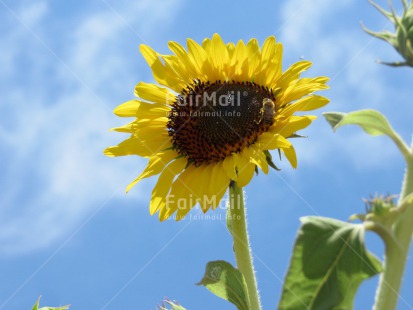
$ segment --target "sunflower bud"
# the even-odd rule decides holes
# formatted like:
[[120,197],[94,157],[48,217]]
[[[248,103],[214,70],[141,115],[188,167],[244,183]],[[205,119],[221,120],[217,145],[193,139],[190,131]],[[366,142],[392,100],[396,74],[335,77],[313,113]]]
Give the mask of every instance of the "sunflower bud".
[[372,213],[380,217],[386,216],[388,214],[391,209],[396,207],[395,201],[394,201],[397,196],[395,195],[376,195],[368,199],[364,199],[364,201],[367,213]]
[[413,67],[413,3],[408,4],[406,0],[402,0],[404,9],[403,15],[401,16],[396,15],[394,8],[391,6],[391,12],[385,10],[370,0],[368,1],[376,8],[388,19],[395,25],[395,34],[387,31],[381,32],[375,32],[368,30],[362,23],[363,30],[369,34],[375,37],[386,41],[393,46],[404,59],[406,61],[394,62],[391,63],[383,62],[381,63],[392,66],[409,66]]
[[168,306],[172,307],[171,308],[171,310],[186,310],[186,309],[178,304],[176,304],[170,300],[166,298],[161,306],[158,306],[158,310],[169,310]]

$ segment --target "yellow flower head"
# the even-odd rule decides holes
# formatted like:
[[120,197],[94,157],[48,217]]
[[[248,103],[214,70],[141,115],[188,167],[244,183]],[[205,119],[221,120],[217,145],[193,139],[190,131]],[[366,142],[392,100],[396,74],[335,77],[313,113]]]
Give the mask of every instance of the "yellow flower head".
[[282,73],[282,45],[272,36],[267,38],[261,49],[256,39],[252,39],[246,44],[242,41],[225,44],[218,34],[214,34],[212,39],[206,38],[201,45],[190,39],[187,40],[187,50],[176,42],[168,42],[173,55],[162,55],[145,45],[141,45],[140,50],[151,68],[155,79],[161,86],[140,82],[134,90],[138,99],[121,104],[113,112],[120,117],[135,117],[135,121],[113,130],[132,134],[129,138],[118,145],[107,148],[104,153],[109,156],[137,155],[149,158],[149,163],[143,172],[128,186],[127,191],[142,179],[160,174],[152,194],[150,205],[150,214],[158,212],[161,222],[177,212],[176,219],[182,219],[198,202],[204,212],[217,207],[232,180],[242,188],[250,182],[258,166],[266,174],[270,166],[274,167],[269,150],[280,149],[293,167],[297,165],[295,150],[287,139],[310,124],[314,116],[295,116],[294,112],[313,110],[328,104],[327,98],[310,93],[328,88],[325,84],[328,77],[300,78],[300,74],[312,65],[307,61],[299,61]]

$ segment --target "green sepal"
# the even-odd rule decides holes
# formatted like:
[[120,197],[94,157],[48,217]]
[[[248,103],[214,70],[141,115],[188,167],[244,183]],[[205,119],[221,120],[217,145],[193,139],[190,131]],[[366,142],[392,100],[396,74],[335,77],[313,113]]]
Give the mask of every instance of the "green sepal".
[[376,32],[372,31],[365,27],[363,23],[361,23],[361,26],[364,31],[370,35],[371,35],[377,38],[385,41],[389,43],[395,47],[395,48],[397,47],[397,43],[396,36],[392,33],[388,31],[378,32]]
[[299,134],[293,133],[292,135],[288,136],[288,139],[293,138],[307,138],[307,136],[297,135]]
[[365,226],[322,217],[309,216],[301,218],[302,223],[295,244],[288,272],[285,280],[282,294],[278,309],[282,310],[335,309],[353,309],[353,302],[357,289],[362,281],[379,273],[382,269],[380,261],[372,254],[366,250],[364,242]]
[[58,307],[45,307],[39,308],[40,300],[41,297],[40,296],[32,308],[32,310],[65,310],[69,309],[69,305]]
[[368,0],[371,5],[372,5],[387,18],[394,24],[395,22],[394,14],[385,10],[377,4],[372,1],[373,0]]
[[246,283],[244,278],[240,271],[235,268],[229,263],[225,261],[220,260],[218,261],[212,261],[207,263],[205,273],[203,279],[196,285],[203,285],[210,291],[217,296],[222,298],[234,304],[238,310],[250,310]]
[[396,62],[387,62],[379,60],[378,62],[379,64],[383,64],[391,67],[399,67],[410,66],[410,64],[406,62],[402,61]]
[[264,150],[263,152],[266,158],[266,160],[269,166],[277,171],[278,171],[282,170],[276,166],[273,162],[271,153],[267,150]]

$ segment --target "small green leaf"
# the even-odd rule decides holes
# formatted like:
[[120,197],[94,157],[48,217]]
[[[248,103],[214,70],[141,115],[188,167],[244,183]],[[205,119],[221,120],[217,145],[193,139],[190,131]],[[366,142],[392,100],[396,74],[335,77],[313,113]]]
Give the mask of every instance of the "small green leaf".
[[334,131],[336,126],[336,125],[340,123],[340,122],[346,115],[346,113],[340,112],[324,112],[323,115]]
[[334,112],[322,113],[331,126],[334,131],[338,128],[342,126],[351,124],[360,126],[363,130],[369,134],[374,136],[381,135],[386,135],[393,138],[396,134],[387,120],[384,115],[379,112],[375,110],[358,110],[360,111],[349,112],[351,113]]
[[412,153],[407,145],[399,135],[394,130],[384,115],[375,110],[360,110],[348,113],[334,112],[323,113],[324,117],[330,124],[334,131],[341,126],[351,124],[360,126],[364,131],[373,136],[386,135],[391,138],[407,161],[412,155]]
[[236,269],[229,263],[225,261],[213,261],[207,263],[206,270],[203,278],[198,285],[203,285],[214,294],[236,305],[238,310],[249,310],[249,302],[246,283],[244,278],[240,271]]
[[379,273],[382,269],[380,261],[372,254],[365,249],[364,240],[364,230],[363,226],[327,218],[310,216],[301,218],[302,224],[295,243],[294,249],[278,309],[283,310],[292,309],[296,310],[323,309],[353,309],[353,301],[358,287],[362,281]]

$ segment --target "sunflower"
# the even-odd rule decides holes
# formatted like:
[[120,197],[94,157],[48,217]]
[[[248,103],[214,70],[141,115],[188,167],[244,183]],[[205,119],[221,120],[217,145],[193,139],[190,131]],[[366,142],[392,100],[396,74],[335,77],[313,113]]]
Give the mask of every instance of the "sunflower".
[[180,221],[198,202],[204,213],[217,207],[231,182],[236,182],[239,187],[245,187],[259,168],[267,175],[270,167],[276,168],[269,151],[276,150],[283,153],[294,169],[297,165],[296,153],[291,143],[287,138],[295,136],[297,131],[307,127],[316,117],[293,115],[298,111],[314,110],[328,104],[327,98],[311,94],[316,91],[328,88],[326,77],[300,78],[300,74],[312,65],[307,61],[299,61],[282,73],[282,46],[273,36],[267,37],[261,49],[256,39],[252,39],[246,44],[242,41],[225,44],[218,34],[214,34],[212,39],[206,38],[201,45],[191,39],[187,39],[187,49],[175,42],[168,42],[172,55],[159,54],[147,45],[141,45],[139,49],[151,68],[155,79],[159,85],[141,82],[135,88],[135,95],[138,99],[126,102],[115,108],[114,113],[121,117],[136,117],[133,122],[113,130],[132,134],[129,138],[115,146],[109,147],[103,152],[108,156],[138,155],[149,159],[148,165],[140,175],[127,187],[127,191],[141,180],[159,174],[158,180],[152,192],[150,214],[158,212],[161,222],[176,212],[176,219]]

